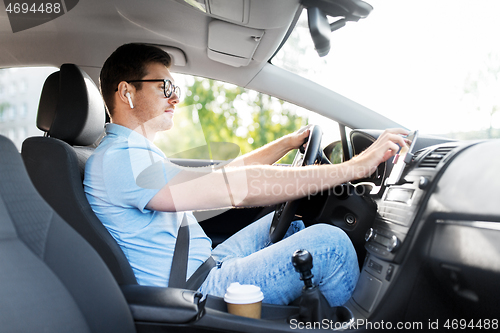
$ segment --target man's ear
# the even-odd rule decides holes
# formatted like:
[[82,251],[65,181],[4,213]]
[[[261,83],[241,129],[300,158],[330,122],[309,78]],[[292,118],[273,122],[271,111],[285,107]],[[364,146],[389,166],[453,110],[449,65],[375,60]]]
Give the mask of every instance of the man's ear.
[[134,108],[133,100],[135,92],[135,89],[136,88],[124,81],[123,81],[119,83],[118,88],[117,94],[118,96],[118,102],[124,106],[126,105],[132,109]]

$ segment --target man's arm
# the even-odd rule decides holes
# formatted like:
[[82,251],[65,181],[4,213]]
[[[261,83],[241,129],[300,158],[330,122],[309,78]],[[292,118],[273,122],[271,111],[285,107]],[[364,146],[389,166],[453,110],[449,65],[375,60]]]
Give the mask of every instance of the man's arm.
[[384,132],[377,141],[365,151],[352,160],[341,164],[300,167],[280,168],[265,165],[237,166],[219,169],[212,172],[186,169],[180,172],[151,199],[147,206],[148,209],[163,211],[179,211],[212,209],[228,207],[245,207],[270,205],[300,198],[312,193],[327,189],[348,181],[365,177],[373,173],[379,164],[396,154],[401,146],[406,143],[400,134],[407,134],[407,130],[393,129]]
[[311,126],[309,125],[300,129],[297,131],[284,136],[246,154],[239,157],[234,161],[236,165],[240,164],[249,165],[256,165],[260,164],[265,165],[270,165],[276,162],[290,151],[298,148],[302,145],[309,135]]

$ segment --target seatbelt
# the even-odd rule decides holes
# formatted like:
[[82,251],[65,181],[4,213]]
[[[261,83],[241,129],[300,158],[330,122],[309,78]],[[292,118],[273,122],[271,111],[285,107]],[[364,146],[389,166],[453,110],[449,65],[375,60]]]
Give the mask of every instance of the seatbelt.
[[210,256],[191,276],[186,283],[185,289],[195,290],[199,290],[198,289],[203,283],[210,272],[212,268],[216,266],[216,263],[212,256]]
[[186,213],[185,212],[178,232],[172,261],[168,286],[174,288],[180,288],[193,290],[197,290],[205,280],[210,271],[216,264],[214,259],[210,256],[191,276],[187,282],[186,280],[190,238],[189,235],[189,226]]
[[168,286],[175,288],[184,288],[186,284],[186,279],[188,259],[189,245],[189,226],[186,213],[184,213],[181,225],[179,228],[175,246],[173,256],[170,273],[169,282]]

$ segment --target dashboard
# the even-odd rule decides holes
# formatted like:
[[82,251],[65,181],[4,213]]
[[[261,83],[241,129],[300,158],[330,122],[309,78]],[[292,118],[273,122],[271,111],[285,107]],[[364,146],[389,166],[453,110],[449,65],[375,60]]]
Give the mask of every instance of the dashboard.
[[[500,277],[500,180],[497,173],[500,168],[500,140],[478,141],[456,141],[424,135],[420,135],[414,143],[414,147],[406,159],[406,163],[393,180],[388,181],[394,168],[392,159],[380,165],[376,172],[369,177],[348,184],[355,189],[360,186],[369,187],[371,191],[347,197],[329,195],[317,209],[322,212],[316,216],[318,222],[331,223],[340,227],[350,236],[357,251],[361,269],[359,281],[352,298],[347,305],[356,320],[410,320],[453,317],[468,319],[496,316],[499,309],[497,301],[500,296],[500,288],[496,282]],[[353,156],[359,154],[375,141],[382,131],[370,130],[353,130],[348,141]]]
[[[444,323],[450,320],[483,320],[496,318],[500,310],[498,303],[500,296],[500,188],[500,140],[470,141],[455,141],[419,134],[407,163],[396,182],[386,183],[393,169],[393,160],[382,163],[373,175],[355,182],[341,185],[326,192],[300,200],[297,213],[306,225],[328,223],[342,228],[351,239],[358,255],[360,275],[355,291],[345,306],[360,330],[368,330],[367,322],[376,323],[386,322],[423,323],[425,328],[430,321]],[[371,130],[352,130],[347,141],[350,155],[359,154],[376,140],[383,131]],[[231,210],[218,217],[215,230],[220,230],[221,216],[225,216],[224,222],[228,230],[234,227],[234,221],[243,219],[239,210]],[[248,224],[263,213],[257,209]],[[211,225],[208,219],[202,225],[208,230]]]

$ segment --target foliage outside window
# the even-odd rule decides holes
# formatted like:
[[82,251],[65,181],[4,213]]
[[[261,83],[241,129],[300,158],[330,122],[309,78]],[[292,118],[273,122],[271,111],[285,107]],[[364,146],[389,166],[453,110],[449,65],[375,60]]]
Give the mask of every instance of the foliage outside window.
[[[174,119],[175,126],[170,130],[159,134],[155,142],[165,153],[169,157],[198,159],[203,158],[215,160],[226,160],[234,157],[234,144],[222,145],[213,143],[232,143],[237,145],[242,155],[285,135],[295,131],[308,123],[307,111],[291,104],[267,95],[225,83],[207,79],[186,77],[186,91],[181,105],[177,107]],[[293,161],[294,154],[288,154],[279,162],[288,164]],[[229,152],[224,149],[228,148]]]
[[[256,149],[278,138],[295,131],[310,122],[322,125],[325,132],[336,132],[338,128],[334,122],[309,111],[270,96],[222,82],[189,76],[176,75],[176,84],[181,85],[183,100],[176,110],[173,129],[157,135],[156,143],[168,157],[216,160],[227,160]],[[47,67],[19,68],[0,69],[0,133],[10,138],[20,150],[24,138],[43,135],[36,127],[36,114],[42,86],[47,76],[58,69]],[[294,152],[291,152],[279,162],[287,164],[293,162]],[[13,81],[17,88],[15,93],[10,88]],[[327,121],[333,122],[326,128]]]

